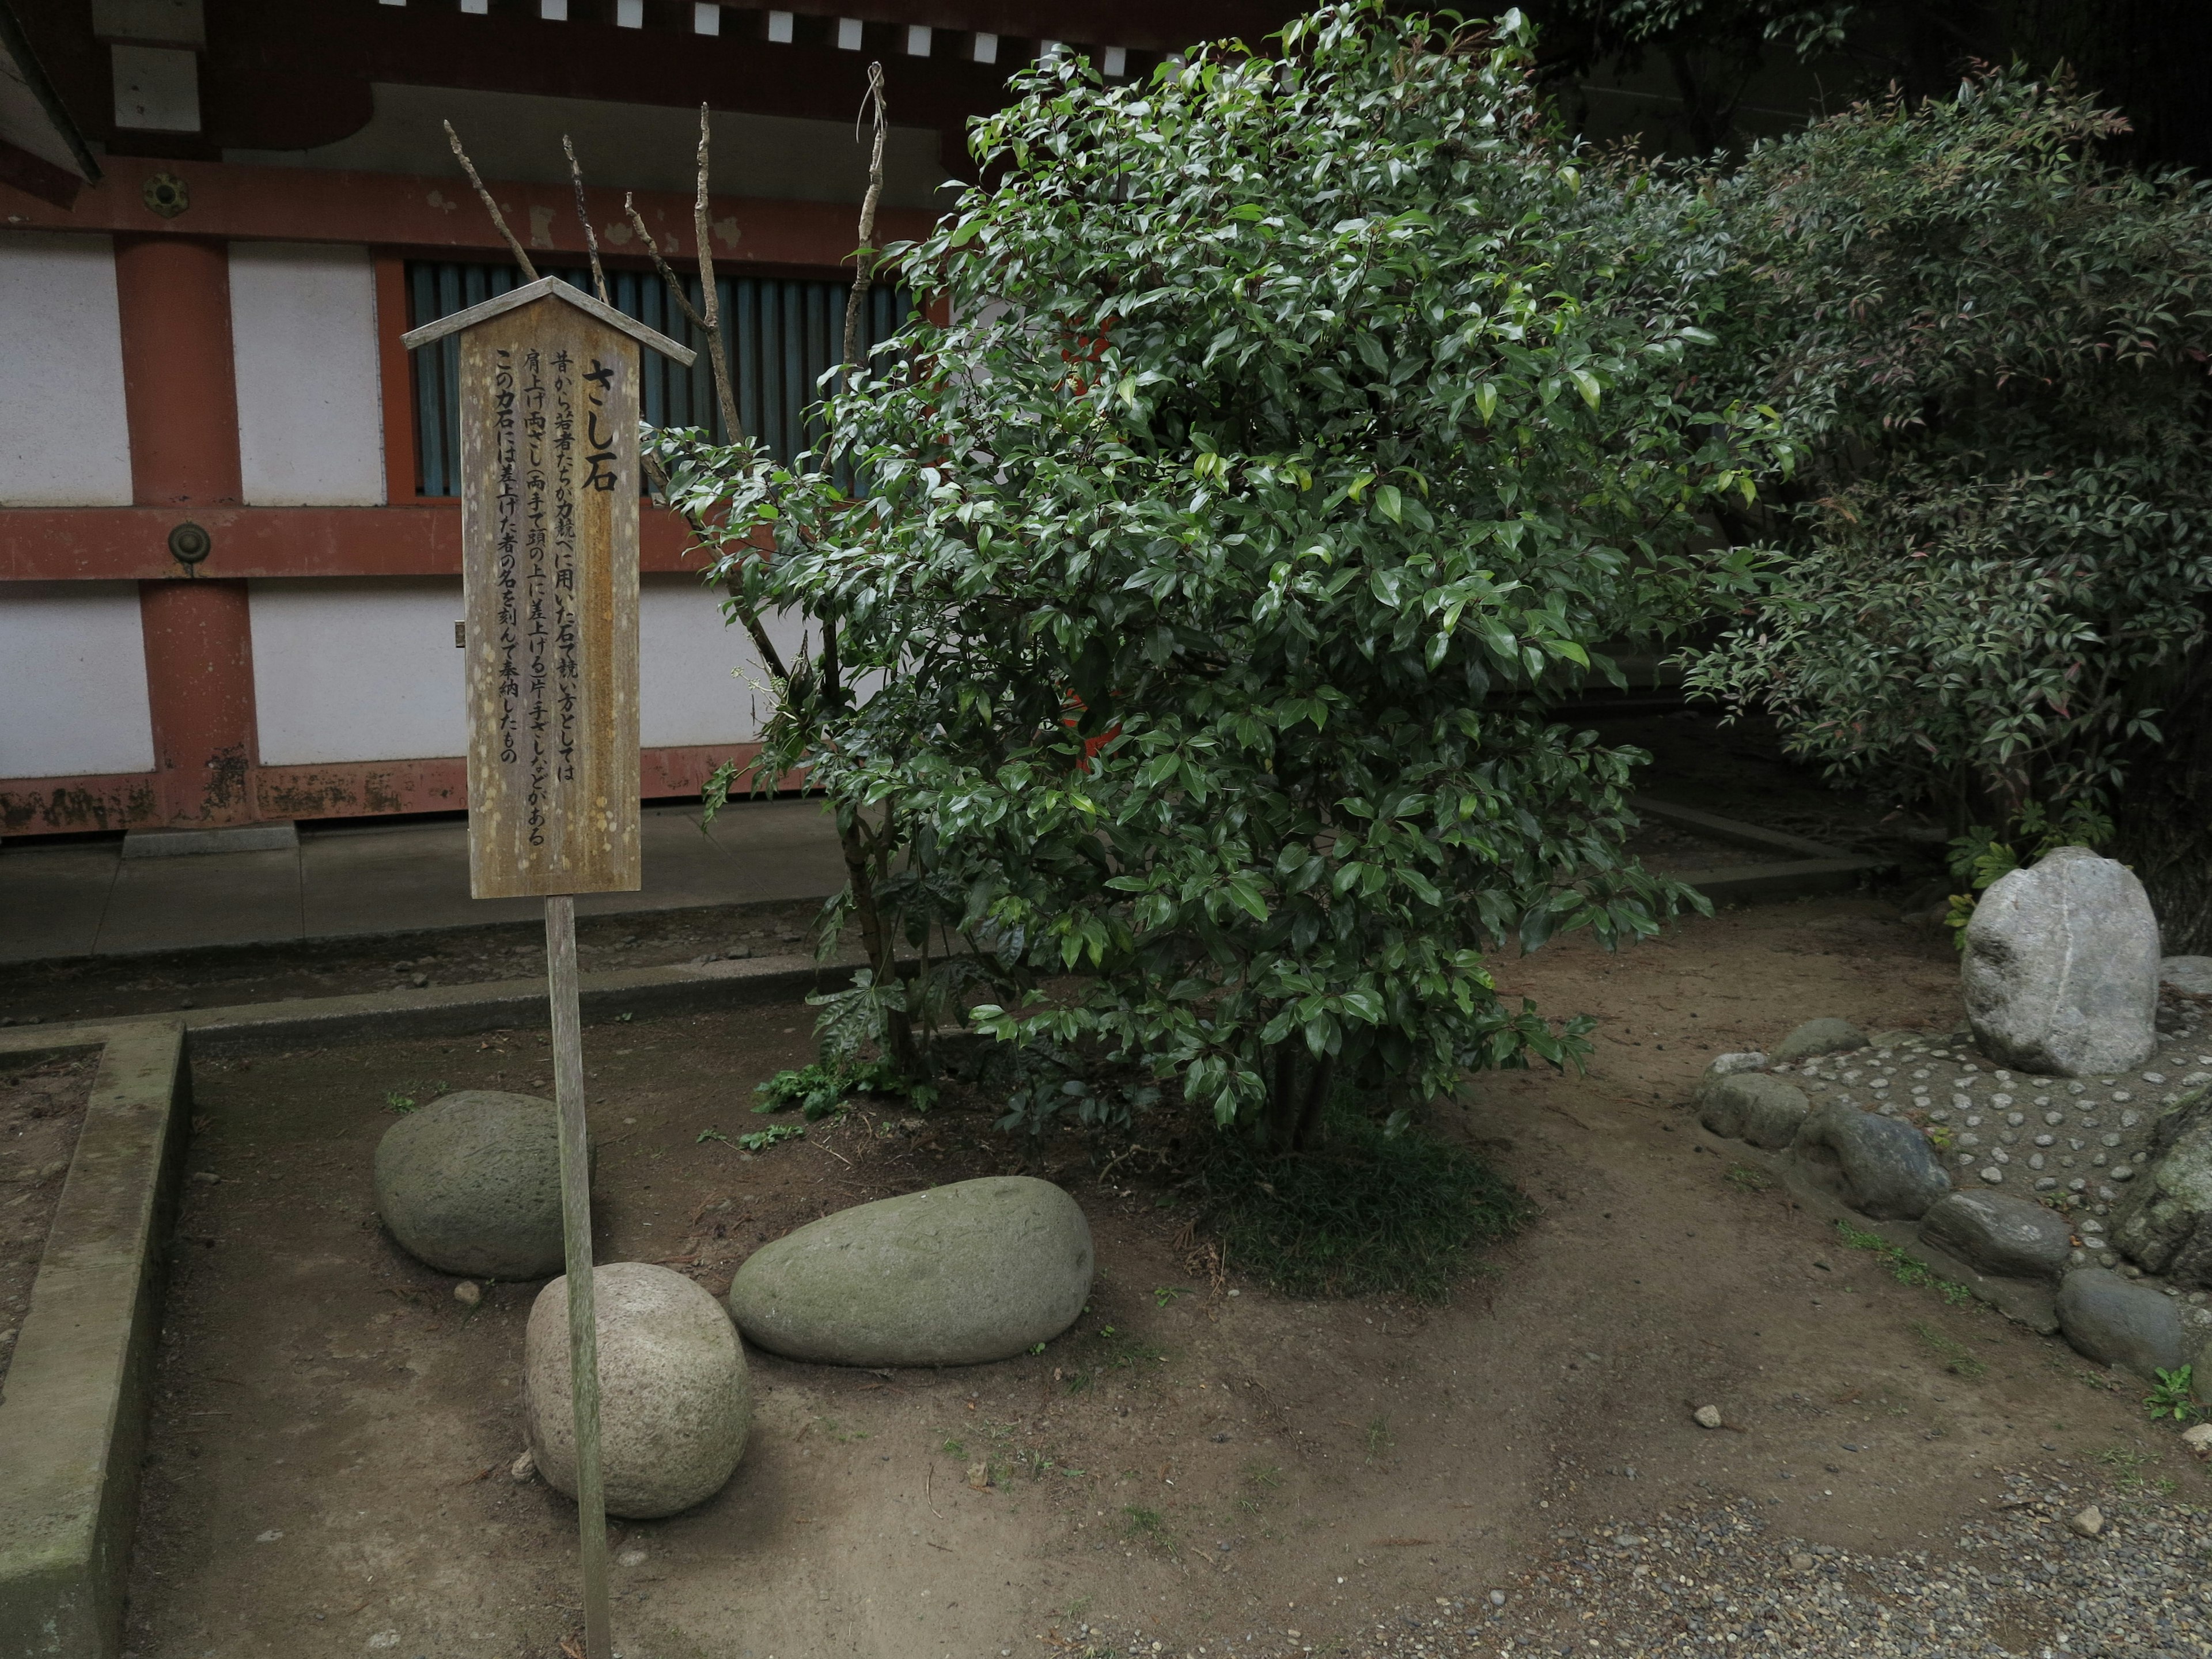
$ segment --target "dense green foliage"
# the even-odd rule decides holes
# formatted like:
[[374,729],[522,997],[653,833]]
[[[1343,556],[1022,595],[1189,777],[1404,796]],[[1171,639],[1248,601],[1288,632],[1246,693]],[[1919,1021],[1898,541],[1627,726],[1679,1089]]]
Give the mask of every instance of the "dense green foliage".
[[872,685],[867,699],[794,687],[770,766],[805,758],[840,807],[897,836],[878,896],[915,940],[964,936],[998,989],[997,1034],[1068,1063],[1064,1082],[1024,1091],[1030,1121],[1079,1102],[1097,1115],[1162,1085],[1278,1146],[1312,1144],[1335,1081],[1401,1105],[1450,1091],[1465,1066],[1570,1061],[1586,1045],[1495,991],[1480,949],[1587,926],[1607,940],[1649,933],[1680,895],[1621,852],[1632,755],[1554,721],[1548,708],[1593,675],[1619,678],[1598,643],[1648,635],[1744,575],[1749,556],[1703,556],[1699,513],[1775,465],[1769,416],[1704,399],[1690,364],[1711,337],[1674,258],[1705,206],[1668,191],[1592,190],[1539,112],[1521,24],[1464,32],[1364,3],[1325,9],[1285,33],[1281,61],[1217,47],[1139,86],[1108,89],[1073,61],[1037,71],[975,140],[990,175],[928,239],[895,255],[952,322],[916,321],[830,405],[825,454],[869,482],[864,497],[840,493],[830,465],[786,471],[686,438],[669,442],[678,495],[728,527],[721,572],[763,610],[791,605],[838,623],[843,683]]
[[1942,101],[1869,103],[1752,150],[1741,169],[1706,186],[1720,206],[1735,260],[1725,335],[1729,388],[1777,404],[1807,450],[1789,510],[1738,528],[1787,550],[1772,586],[1692,667],[1693,687],[1777,717],[1794,752],[1934,805],[1956,832],[1999,842],[2108,807],[2129,767],[2145,764],[2161,741],[2160,715],[2201,654],[2212,572],[2212,194],[2179,178],[2148,178],[2106,167],[2096,151],[2112,119],[2065,90],[1993,76]]

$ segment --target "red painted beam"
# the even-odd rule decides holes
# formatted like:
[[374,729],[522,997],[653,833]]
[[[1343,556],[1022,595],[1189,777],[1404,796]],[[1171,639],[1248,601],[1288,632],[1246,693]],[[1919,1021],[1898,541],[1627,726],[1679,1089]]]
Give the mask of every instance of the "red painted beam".
[[[157,238],[222,238],[381,244],[392,248],[506,250],[464,179],[247,166],[208,161],[111,155],[100,184],[85,187],[66,210],[0,179],[0,220],[7,228],[123,233]],[[836,269],[856,246],[854,206],[841,203],[714,197],[709,218],[729,231],[715,233],[714,258],[732,270],[758,264]],[[491,188],[510,224],[534,252],[584,256],[585,245],[568,186],[493,182]],[[672,258],[693,252],[693,202],[688,195],[638,191],[637,204],[664,252]],[[612,239],[611,226],[629,235],[620,190],[591,190],[586,197],[609,257],[642,252]],[[173,219],[159,216],[145,204],[144,185],[157,173],[183,179],[191,205]],[[878,240],[887,241],[920,237],[934,220],[923,210],[886,208],[878,216]]]
[[[201,579],[350,576],[459,576],[460,511],[457,499],[438,499],[418,505],[385,507],[63,507],[0,509],[0,580],[181,579],[184,572],[167,550],[167,538],[173,526],[188,519],[210,532],[213,550],[200,568]],[[648,506],[641,511],[641,568],[648,572],[698,571],[706,562],[679,515]]]

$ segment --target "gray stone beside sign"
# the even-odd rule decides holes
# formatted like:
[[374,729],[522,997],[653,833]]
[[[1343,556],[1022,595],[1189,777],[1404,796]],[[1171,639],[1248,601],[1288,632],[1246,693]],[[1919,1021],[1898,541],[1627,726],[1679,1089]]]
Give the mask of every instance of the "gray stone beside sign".
[[2141,884],[2125,866],[2081,848],[2062,848],[2030,866],[2005,874],[1983,895],[1966,930],[1963,980],[1969,1022],[1980,1048],[1999,1064],[2026,1071],[2071,1077],[2130,1070],[2153,1054],[2160,963],[2158,925]]
[[748,1340],[796,1359],[859,1365],[935,1365],[969,1364],[1008,1358],[1059,1334],[1082,1312],[1093,1278],[1093,1249],[1086,1219],[1066,1191],[1034,1177],[1008,1176],[972,1180],[860,1206],[824,1218],[761,1248],[742,1265],[729,1291],[729,1307]]
[[563,1262],[557,1117],[553,1102],[502,1091],[456,1091],[400,1118],[383,1136],[375,1156],[374,1180],[377,1209],[391,1234],[411,1255],[443,1272],[513,1281],[538,1278],[560,1271]]
[[[749,1375],[737,1333],[715,1297],[678,1272],[641,1261],[599,1266],[593,1275],[599,1381],[602,1468],[607,1513],[638,1520],[672,1515],[706,1501],[725,1486],[743,1456],[751,1413]],[[574,1497],[576,1462],[568,1341],[567,1279],[563,1275],[542,1288],[532,1306],[525,1339],[526,1432],[538,1469],[556,1489]]]

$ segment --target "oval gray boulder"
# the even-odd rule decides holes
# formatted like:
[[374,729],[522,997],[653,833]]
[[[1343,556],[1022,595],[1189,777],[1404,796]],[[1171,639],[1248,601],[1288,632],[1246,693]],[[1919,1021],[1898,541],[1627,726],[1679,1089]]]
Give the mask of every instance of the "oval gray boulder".
[[1701,1121],[1712,1133],[1774,1151],[1792,1144],[1811,1108],[1805,1093],[1780,1078],[1760,1073],[1742,1073],[1714,1078],[1700,1091]]
[[559,1272],[563,1263],[557,1120],[555,1104],[543,1098],[495,1091],[465,1091],[447,1095],[402,1118],[384,1134],[375,1154],[374,1180],[377,1212],[399,1245],[427,1264],[447,1273],[511,1280],[534,1279]]
[[1792,1030],[1771,1053],[1776,1060],[1791,1060],[1855,1050],[1868,1046],[1866,1036],[1849,1022],[1837,1018],[1823,1018],[1805,1022]]
[[[595,1267],[593,1279],[601,1407],[602,1464],[606,1509],[612,1515],[643,1520],[675,1514],[705,1501],[725,1486],[742,1457],[750,1417],[749,1375],[737,1334],[716,1297],[680,1273],[644,1262],[620,1262]],[[526,1431],[539,1470],[556,1489],[574,1497],[575,1455],[565,1274],[543,1287],[533,1304],[525,1336]]]
[[1809,1177],[1862,1212],[1876,1218],[1917,1220],[1950,1191],[1951,1182],[1925,1138],[1911,1124],[1834,1103],[1808,1115],[1793,1146],[1793,1155]]
[[2188,1358],[2179,1304],[2153,1287],[2100,1268],[2081,1268],[2067,1273],[2060,1286],[2056,1310],[2063,1335],[2077,1352],[2099,1363],[2124,1369],[2149,1382],[2159,1370],[2176,1370]]
[[973,1180],[860,1206],[826,1217],[759,1249],[742,1265],[729,1291],[729,1308],[746,1337],[771,1351],[796,1359],[857,1365],[936,1365],[972,1364],[1008,1358],[1060,1334],[1081,1313],[1092,1284],[1093,1249],[1087,1222],[1073,1199],[1058,1187],[1034,1177],[1010,1176]]
[[1981,897],[1964,933],[1963,984],[1969,1021],[1979,1048],[2002,1066],[2069,1077],[2130,1071],[2153,1056],[2160,962],[2159,927],[2142,884],[2128,867],[2081,847],[2056,848],[2035,864],[2002,875]]
[[2065,1272],[2071,1248],[2071,1228],[2066,1219],[2047,1207],[2027,1200],[1986,1192],[1956,1192],[1936,1203],[1922,1218],[1918,1235],[1923,1240],[1949,1250],[1983,1273],[2016,1278],[2056,1280]]

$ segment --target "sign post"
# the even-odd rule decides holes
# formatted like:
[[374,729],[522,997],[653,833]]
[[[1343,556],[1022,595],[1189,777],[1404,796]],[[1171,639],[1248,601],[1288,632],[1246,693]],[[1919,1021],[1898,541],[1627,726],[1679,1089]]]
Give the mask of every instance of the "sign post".
[[589,1170],[574,924],[574,895],[640,887],[637,655],[640,361],[647,347],[689,367],[694,353],[552,276],[406,333],[410,350],[459,334],[471,879],[475,898],[544,896],[560,1159],[587,1659],[611,1659],[593,1288]]

